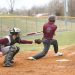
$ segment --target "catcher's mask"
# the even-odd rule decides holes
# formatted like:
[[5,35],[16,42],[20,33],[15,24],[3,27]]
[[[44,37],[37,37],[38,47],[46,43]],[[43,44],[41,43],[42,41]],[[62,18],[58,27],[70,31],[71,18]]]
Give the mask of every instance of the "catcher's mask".
[[18,28],[12,28],[11,30],[10,28],[10,33],[11,35],[15,35],[20,34],[20,29]]
[[48,19],[50,23],[51,22],[55,22],[56,18],[55,15],[50,15]]

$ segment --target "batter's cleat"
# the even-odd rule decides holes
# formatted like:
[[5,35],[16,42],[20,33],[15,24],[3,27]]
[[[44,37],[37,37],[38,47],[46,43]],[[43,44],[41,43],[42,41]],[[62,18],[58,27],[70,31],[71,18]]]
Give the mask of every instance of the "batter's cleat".
[[7,64],[8,63],[4,63],[3,66],[4,67],[11,67],[13,65],[11,63]]
[[36,60],[36,59],[32,57],[29,57],[26,59],[31,60]]
[[62,56],[63,54],[64,53],[57,52],[57,54],[56,52],[54,56]]

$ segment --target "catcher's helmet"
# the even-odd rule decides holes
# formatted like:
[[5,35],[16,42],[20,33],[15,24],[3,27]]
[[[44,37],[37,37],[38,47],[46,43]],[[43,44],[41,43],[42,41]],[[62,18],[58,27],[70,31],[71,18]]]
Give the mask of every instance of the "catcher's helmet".
[[11,29],[10,30],[10,34],[14,35],[15,34],[16,35],[20,33],[20,29],[18,28],[13,28]]
[[56,18],[55,15],[50,15],[48,19],[50,22],[55,22]]

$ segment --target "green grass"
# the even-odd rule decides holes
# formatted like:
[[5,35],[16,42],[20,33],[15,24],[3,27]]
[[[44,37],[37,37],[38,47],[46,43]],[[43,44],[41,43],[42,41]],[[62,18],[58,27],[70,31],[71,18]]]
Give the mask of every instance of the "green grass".
[[75,43],[75,31],[66,31],[68,32],[64,31],[66,32],[59,32],[56,37],[56,38],[58,41],[60,46],[70,45]]

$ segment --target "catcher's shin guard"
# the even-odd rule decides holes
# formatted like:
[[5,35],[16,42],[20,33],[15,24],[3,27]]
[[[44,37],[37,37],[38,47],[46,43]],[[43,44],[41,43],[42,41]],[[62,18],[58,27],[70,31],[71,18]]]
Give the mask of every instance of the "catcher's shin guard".
[[11,61],[12,57],[14,53],[14,52],[9,50],[9,51],[6,55],[5,57],[4,64],[3,66],[6,67],[12,66]]
[[[11,67],[12,60],[14,56],[18,53],[20,48],[18,47],[14,48],[16,47],[12,48],[14,47],[11,47],[7,54],[6,54],[4,62],[6,68],[7,65],[10,65]],[[15,49],[16,49],[16,50],[15,51]]]
[[14,52],[12,56],[12,59],[10,60],[14,59],[14,56],[19,52],[20,48],[16,46],[16,50]]

